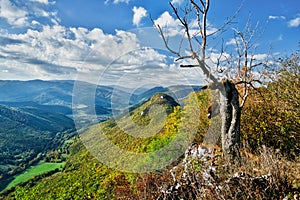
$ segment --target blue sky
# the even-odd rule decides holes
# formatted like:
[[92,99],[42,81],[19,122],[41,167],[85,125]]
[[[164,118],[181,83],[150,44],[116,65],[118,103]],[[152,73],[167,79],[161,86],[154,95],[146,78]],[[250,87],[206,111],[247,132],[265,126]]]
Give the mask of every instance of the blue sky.
[[[40,79],[46,80],[61,79],[76,79],[107,84],[118,84],[130,87],[135,87],[137,83],[146,85],[154,82],[158,84],[166,85],[186,83],[199,84],[203,82],[200,71],[196,69],[184,70],[178,67],[180,63],[173,62],[173,57],[164,50],[163,44],[153,27],[150,17],[156,22],[165,27],[175,36],[180,34],[181,30],[167,1],[138,0],[27,0],[0,0],[0,79],[15,79],[19,80]],[[258,33],[255,42],[256,49],[252,52],[258,58],[265,59],[268,53],[276,56],[289,54],[299,48],[300,36],[300,0],[281,1],[277,0],[245,0],[240,11],[225,33],[210,42],[208,55],[213,61],[213,56],[218,54],[218,45],[221,38],[229,46],[233,36],[233,30],[242,30],[250,14],[253,26],[258,23]],[[231,16],[238,9],[242,1],[238,0],[225,1],[221,0],[212,0],[208,20],[210,29],[214,30],[221,26],[226,18]],[[181,8],[185,5],[183,0],[173,0],[174,6]],[[176,47],[176,36],[174,40],[170,40]],[[228,52],[233,50],[228,47]]]

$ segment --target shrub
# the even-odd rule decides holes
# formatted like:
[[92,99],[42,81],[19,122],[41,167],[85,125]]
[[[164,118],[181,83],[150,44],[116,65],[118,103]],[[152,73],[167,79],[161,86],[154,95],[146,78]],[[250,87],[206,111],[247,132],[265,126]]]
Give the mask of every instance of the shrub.
[[279,152],[292,159],[300,155],[300,75],[300,68],[299,64],[300,58],[295,55],[293,57],[286,60],[281,60],[282,66],[277,75],[277,80],[271,83],[265,88],[261,88],[257,91],[253,91],[246,104],[242,113],[242,124],[241,128],[244,142],[249,144],[251,148],[256,149],[263,144],[274,148]]

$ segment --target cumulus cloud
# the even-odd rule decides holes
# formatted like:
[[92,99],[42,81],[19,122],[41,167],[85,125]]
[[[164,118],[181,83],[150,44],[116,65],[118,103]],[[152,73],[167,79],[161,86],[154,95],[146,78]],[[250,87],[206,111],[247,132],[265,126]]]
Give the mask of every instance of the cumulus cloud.
[[132,9],[134,13],[133,18],[133,24],[137,26],[139,26],[141,22],[142,19],[147,16],[147,11],[146,9],[142,7],[138,7],[134,6],[133,9]]
[[[180,21],[172,16],[171,16],[169,12],[166,11],[155,20],[154,21],[155,24],[158,25],[163,29],[165,36],[171,37],[185,34],[184,29]],[[194,19],[189,22],[189,28],[190,34],[196,37],[200,35],[199,27],[197,19]],[[219,30],[218,29],[214,27],[212,23],[207,22],[207,35],[211,35],[217,32]]]
[[156,25],[157,24],[160,25],[162,27],[166,26],[166,27],[170,28],[179,26],[180,25],[180,21],[178,19],[174,19],[169,13],[170,12],[166,11],[161,15],[160,16],[160,17],[154,21]]
[[289,27],[298,27],[300,24],[300,16],[297,17],[289,21],[288,24]]
[[[66,27],[62,26],[56,12],[50,11],[47,5],[51,4],[55,1],[45,0],[31,0],[23,2],[22,6],[15,4],[13,0],[0,0],[1,9],[0,12],[0,18],[5,19],[9,25],[22,27],[22,31],[18,31],[0,30],[0,79],[17,79],[21,80],[36,79],[50,80],[55,79],[76,79],[78,74],[83,74],[82,80],[91,82],[98,81],[100,75],[104,77],[107,84],[114,84],[121,77],[127,76],[118,83],[125,84],[129,87],[134,87],[138,83],[151,83],[167,85],[174,84],[179,84],[178,74],[190,77],[195,77],[195,73],[190,73],[189,70],[180,71],[179,66],[172,65],[173,59],[167,58],[166,55],[150,47],[143,47],[139,38],[136,33],[120,30],[116,30],[115,34],[106,34],[102,29],[98,28],[89,29],[81,27]],[[163,27],[171,28],[171,35],[177,35],[182,29],[179,21],[174,19],[167,11],[155,21]],[[134,13],[133,22],[136,26],[140,25],[143,18],[147,16],[147,11],[141,7],[133,7]],[[153,46],[159,37],[147,37],[148,46]],[[114,0],[113,3],[128,3],[130,0]],[[148,33],[148,29],[143,30]],[[157,30],[153,32],[157,35]]]
[[22,2],[22,5],[20,6],[20,2],[11,0],[1,0],[0,3],[0,21],[2,17],[2,19],[6,20],[7,23],[13,27],[23,28],[27,27],[40,25],[41,22],[44,22],[46,24],[52,23],[57,25],[60,21],[60,20],[57,16],[57,12],[49,11],[50,8],[45,6],[46,5],[53,4],[56,2],[50,2],[47,0],[34,0],[26,1]]
[[0,17],[6,19],[9,24],[13,26],[23,26],[27,24],[27,18],[28,12],[25,10],[18,7],[12,2],[9,0],[1,0],[0,3]]
[[155,20],[154,21],[155,24],[160,26],[161,27],[166,29],[166,33],[165,31],[166,36],[175,36],[179,34],[181,34],[182,30],[181,24],[179,20],[178,19],[174,19],[169,13],[169,12],[166,11]]
[[22,41],[24,42],[14,44],[10,43],[3,48],[2,52],[8,52],[12,55],[17,55],[26,58],[35,58],[49,63],[68,66],[77,65],[80,61],[84,61],[87,55],[91,52],[97,53],[98,60],[102,62],[113,59],[131,49],[134,49],[138,47],[135,35],[124,31],[117,31],[116,35],[105,34],[102,30],[97,28],[90,30],[83,28],[68,28],[57,25],[53,26],[44,26],[42,30],[40,31],[32,29],[28,29],[26,33],[22,34],[13,34],[6,36],[17,41]]
[[77,73],[81,73],[86,74],[86,81],[92,80],[91,76],[100,76],[102,72],[106,70],[114,78],[109,81],[116,80],[124,75],[124,73],[129,73],[134,85],[140,72],[145,72],[145,78],[151,74],[159,72],[162,68],[162,63],[165,63],[165,56],[151,48],[141,48],[136,35],[127,31],[117,30],[115,34],[105,34],[101,29],[97,28],[90,30],[83,28],[68,28],[57,25],[52,26],[43,26],[42,30],[27,29],[27,32],[20,34],[2,34],[0,51],[1,69],[6,69],[0,73],[0,77],[3,78],[15,77],[12,79],[37,79],[75,79]]
[[180,84],[183,78],[188,81],[199,81],[199,76],[189,70],[180,71],[179,66],[174,66],[173,61],[165,54],[153,48],[141,46],[137,34],[121,30],[117,30],[114,34],[106,34],[100,28],[88,29],[80,27],[68,28],[57,24],[52,26],[43,26],[42,30],[28,29],[26,33],[18,34],[0,33],[2,43],[0,47],[0,63],[1,68],[0,75],[0,79],[41,79],[45,80],[60,79],[75,79],[79,73],[80,80],[92,82],[101,79],[102,83],[126,85],[128,87],[134,87],[139,84],[155,84],[170,85]]

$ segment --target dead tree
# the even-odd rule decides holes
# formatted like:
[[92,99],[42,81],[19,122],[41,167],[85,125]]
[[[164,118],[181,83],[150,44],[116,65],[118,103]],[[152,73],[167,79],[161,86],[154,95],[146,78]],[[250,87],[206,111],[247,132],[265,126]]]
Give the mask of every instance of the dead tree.
[[[176,17],[176,18],[184,29],[184,34],[182,37],[179,48],[175,50],[169,44],[168,36],[160,25],[153,22],[164,42],[166,47],[169,51],[177,56],[176,62],[183,59],[190,59],[197,64],[185,65],[180,65],[180,67],[187,68],[199,67],[210,82],[209,87],[211,89],[219,89],[220,99],[220,112],[222,121],[221,128],[221,132],[222,146],[224,157],[233,160],[239,159],[240,139],[240,123],[241,111],[249,93],[249,88],[254,87],[253,83],[258,81],[252,77],[251,70],[260,65],[263,63],[255,63],[255,56],[251,57],[248,53],[252,39],[256,30],[250,31],[250,26],[248,21],[245,31],[241,32],[235,31],[235,37],[234,39],[237,51],[237,61],[233,61],[231,56],[230,58],[226,56],[223,43],[221,47],[220,55],[215,64],[216,70],[212,72],[212,68],[207,63],[208,58],[206,53],[208,38],[219,34],[225,31],[225,27],[229,25],[235,17],[239,11],[239,8],[237,11],[232,17],[228,18],[221,27],[212,32],[208,32],[208,22],[207,18],[210,7],[210,0],[201,0],[197,1],[193,0],[187,0],[184,9],[178,10],[171,2],[170,5]],[[235,72],[236,76],[227,78],[220,80],[219,73],[224,73],[222,66],[223,62],[230,63],[231,67],[235,65]],[[186,40],[189,52],[181,50],[183,41]],[[195,19],[197,22],[197,29],[190,27],[191,19]],[[242,90],[237,90],[241,88],[236,85],[242,85]]]

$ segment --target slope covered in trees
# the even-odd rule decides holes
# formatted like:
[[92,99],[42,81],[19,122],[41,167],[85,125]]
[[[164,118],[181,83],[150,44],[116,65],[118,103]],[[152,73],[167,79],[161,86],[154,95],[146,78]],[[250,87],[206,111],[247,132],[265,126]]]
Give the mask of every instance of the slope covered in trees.
[[[70,137],[70,132],[74,131],[74,124],[73,120],[60,113],[50,112],[41,110],[34,108],[17,108],[0,105],[0,178],[1,182],[5,179],[27,168],[31,162],[38,161],[37,156],[48,151],[48,150],[55,149],[64,142],[66,138]],[[1,188],[4,186],[0,183]]]

